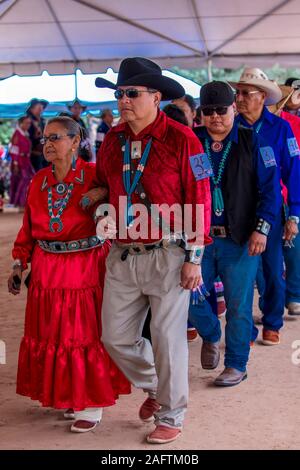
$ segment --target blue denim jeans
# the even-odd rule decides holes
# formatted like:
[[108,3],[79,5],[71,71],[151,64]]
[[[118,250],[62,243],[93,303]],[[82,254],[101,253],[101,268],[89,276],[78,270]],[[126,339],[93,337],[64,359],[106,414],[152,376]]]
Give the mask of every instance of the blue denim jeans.
[[[256,279],[260,297],[259,302],[259,307],[263,313],[262,322],[265,329],[274,331],[278,331],[283,325],[283,319],[285,300],[285,282],[283,278],[283,257],[282,240],[283,230],[281,214],[279,214],[275,223],[268,237],[266,249],[261,256],[261,262]],[[252,341],[256,339],[259,330],[253,325]]]
[[284,257],[286,268],[286,291],[285,302],[286,308],[290,302],[296,302],[300,303],[300,235],[299,233],[293,241],[294,247],[290,248],[286,247],[283,248]]
[[[252,309],[255,277],[257,271],[258,257],[249,257],[248,252],[248,244],[240,246],[228,238],[214,238],[214,243],[205,248],[202,264],[202,273],[204,282],[208,290],[212,289],[215,278],[219,275],[224,286],[224,293],[227,309],[226,317],[225,340],[226,345],[225,354],[225,367],[231,367],[245,372],[249,354],[252,326]],[[221,331],[219,319],[213,312],[209,302],[205,301],[198,305],[190,304],[189,319],[196,328],[204,341],[215,342],[221,338]]]

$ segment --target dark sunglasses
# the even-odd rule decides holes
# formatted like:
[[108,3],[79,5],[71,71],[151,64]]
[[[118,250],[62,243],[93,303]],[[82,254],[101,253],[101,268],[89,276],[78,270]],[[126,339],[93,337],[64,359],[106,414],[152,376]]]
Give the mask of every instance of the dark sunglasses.
[[45,145],[48,140],[53,143],[54,142],[56,142],[60,140],[64,137],[68,136],[69,137],[75,137],[75,134],[67,133],[69,134],[60,135],[62,134],[52,134],[47,137],[45,136],[39,140],[42,145]]
[[117,89],[114,93],[115,98],[118,100],[122,99],[124,95],[129,98],[136,98],[141,95],[139,94],[144,92],[149,93],[156,93],[156,90],[151,89],[145,90],[140,90],[133,88],[129,88],[131,89],[122,90],[124,89]]
[[227,114],[228,107],[226,106],[219,106],[217,107],[212,107],[214,108],[209,107],[200,109],[202,110],[204,116],[211,116],[215,113],[214,112],[219,115],[223,115]]

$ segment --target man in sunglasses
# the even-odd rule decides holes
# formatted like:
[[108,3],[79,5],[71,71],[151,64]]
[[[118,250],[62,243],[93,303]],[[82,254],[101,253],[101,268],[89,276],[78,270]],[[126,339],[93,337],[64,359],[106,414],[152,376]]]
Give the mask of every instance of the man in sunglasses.
[[[285,300],[285,283],[283,277],[283,262],[282,239],[285,238],[285,245],[293,246],[293,239],[297,236],[300,213],[300,171],[299,148],[295,137],[288,122],[269,112],[266,106],[277,103],[282,98],[282,93],[277,84],[269,80],[267,76],[259,69],[245,69],[239,81],[231,84],[236,90],[236,103],[239,114],[236,119],[242,125],[253,129],[264,143],[264,148],[275,158],[281,179],[288,190],[288,211],[285,224],[283,226],[283,213],[279,210],[268,239],[267,247],[262,256],[263,275],[265,283],[265,287],[260,305],[263,315],[262,319],[263,327],[263,345],[276,345],[280,343],[279,331],[283,325],[283,319]],[[252,340],[256,339],[258,331],[254,326]]]
[[[113,88],[123,123],[112,128],[107,134],[101,146],[97,160],[98,185],[108,188],[110,204],[119,212],[122,197],[127,196],[126,219],[126,234],[122,236],[121,230],[124,214],[117,216],[116,225],[108,217],[97,223],[97,233],[102,236],[116,235],[107,262],[102,314],[102,340],[109,354],[131,382],[149,394],[140,409],[139,416],[143,422],[155,421],[156,428],[147,437],[148,443],[161,444],[173,441],[180,435],[188,396],[188,353],[186,331],[190,290],[199,288],[202,282],[200,266],[204,244],[209,244],[210,202],[209,180],[204,170],[194,168],[204,150],[191,129],[170,119],[159,109],[160,101],[179,98],[184,95],[184,89],[175,81],[162,75],[160,67],[150,60],[138,57],[122,60],[116,84],[97,78],[96,86]],[[182,240],[162,239],[162,219],[158,217],[154,224],[150,211],[153,204],[171,206],[176,203],[181,208],[188,203],[192,210],[192,223],[194,227],[198,211],[203,213],[203,228],[200,246],[188,238],[189,246],[185,251],[181,248]],[[148,235],[136,237],[134,204],[142,204],[148,208],[142,226],[148,229]],[[150,305],[152,315],[150,324],[152,344],[140,334]],[[152,235],[151,230],[155,225],[159,225],[159,235]],[[175,230],[171,221],[171,232]]]
[[[208,290],[212,288],[215,278],[219,275],[224,286],[224,291],[227,307],[225,338],[225,369],[216,379],[214,383],[218,386],[235,386],[247,377],[246,367],[249,353],[252,329],[252,307],[255,279],[258,263],[258,257],[265,249],[270,229],[274,223],[280,206],[280,193],[278,173],[275,159],[270,155],[261,152],[261,145],[256,134],[251,130],[240,127],[234,121],[236,109],[232,87],[223,82],[215,81],[202,86],[200,94],[200,102],[204,127],[195,128],[195,132],[202,144],[211,166],[210,180],[212,197],[211,235],[214,243],[205,249],[202,262],[202,272],[205,285]],[[206,301],[198,305],[190,304],[189,319],[202,337],[201,364],[204,369],[213,369],[217,367],[220,359],[219,344],[221,336],[220,321],[213,312],[210,303]]]

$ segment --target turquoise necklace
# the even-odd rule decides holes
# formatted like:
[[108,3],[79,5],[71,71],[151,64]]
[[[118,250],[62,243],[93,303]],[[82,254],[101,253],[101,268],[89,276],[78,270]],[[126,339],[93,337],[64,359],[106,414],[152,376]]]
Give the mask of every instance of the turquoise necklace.
[[213,208],[214,212],[216,216],[221,216],[224,211],[224,203],[222,193],[220,186],[221,179],[223,174],[227,157],[230,151],[232,142],[230,140],[227,144],[222,155],[219,165],[217,175],[215,177],[215,173],[209,144],[207,139],[205,139],[205,151],[207,155],[214,173],[214,176],[211,177],[214,187],[212,196]]
[[152,138],[151,137],[146,146],[141,158],[134,176],[132,184],[131,183],[131,167],[130,146],[130,142],[128,138],[126,142],[123,160],[123,182],[127,196],[127,208],[125,216],[125,223],[127,227],[132,226],[134,220],[132,208],[132,195],[136,188],[144,171],[150,151],[152,142]]
[[74,183],[71,183],[68,188],[67,191],[66,196],[63,198],[61,206],[58,211],[56,215],[54,215],[53,208],[55,207],[53,204],[53,200],[52,187],[48,187],[48,210],[50,218],[49,224],[49,228],[51,232],[61,232],[63,229],[63,224],[60,218],[64,210],[65,209],[70,198],[74,187]]

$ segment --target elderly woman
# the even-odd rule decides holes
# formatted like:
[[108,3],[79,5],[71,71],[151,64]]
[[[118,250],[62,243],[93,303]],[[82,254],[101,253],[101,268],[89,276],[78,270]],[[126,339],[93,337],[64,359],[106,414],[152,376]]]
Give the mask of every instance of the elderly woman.
[[82,195],[93,187],[95,166],[75,157],[80,143],[80,126],[72,118],[58,117],[48,121],[42,141],[46,160],[52,164],[35,175],[29,188],[22,227],[17,236],[12,253],[14,259],[13,270],[8,281],[9,291],[16,296],[20,291],[22,273],[27,267],[27,263],[31,262],[31,273],[26,310],[25,333],[20,346],[17,386],[17,393],[40,401],[43,406],[67,410],[64,417],[76,419],[71,428],[72,432],[85,432],[95,428],[101,419],[103,407],[112,406],[120,393],[130,393],[130,384],[112,362],[100,341],[101,333],[101,323],[100,318],[105,261],[109,248],[109,242],[102,244],[96,235],[93,217],[94,206],[84,211],[81,203]]

